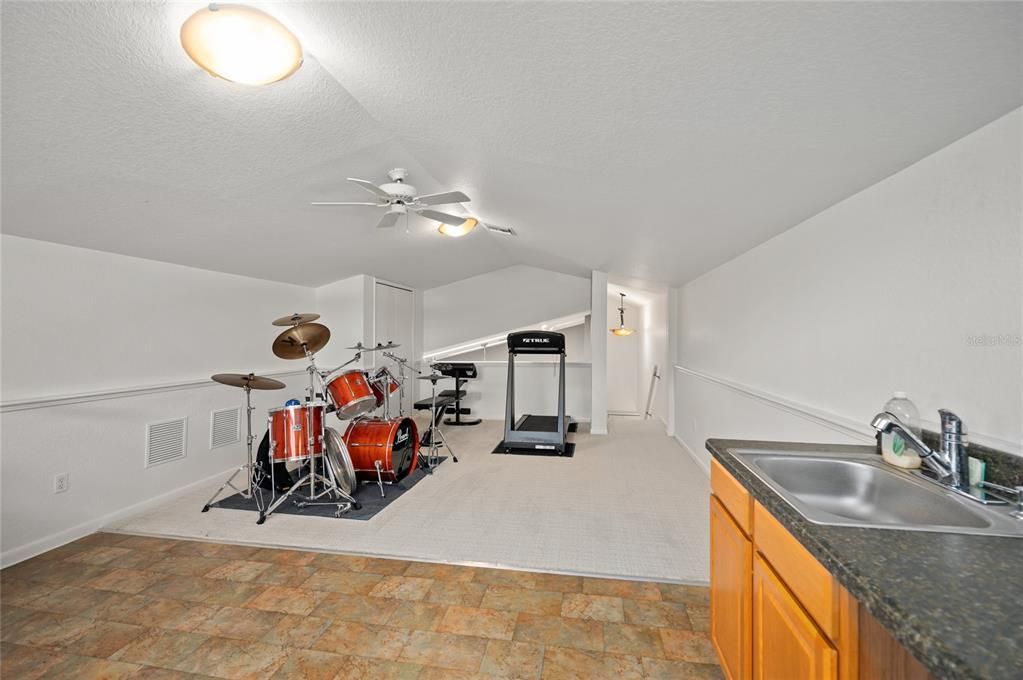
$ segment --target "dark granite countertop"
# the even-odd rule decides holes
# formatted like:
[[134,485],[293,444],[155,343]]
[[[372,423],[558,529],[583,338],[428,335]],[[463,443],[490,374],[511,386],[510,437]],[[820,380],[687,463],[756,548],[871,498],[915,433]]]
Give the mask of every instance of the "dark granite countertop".
[[874,451],[874,447],[737,440],[709,439],[706,445],[711,454],[822,563],[855,598],[939,679],[1023,679],[1023,539],[1015,538],[819,525],[807,520],[735,458],[730,450],[739,449],[865,453]]

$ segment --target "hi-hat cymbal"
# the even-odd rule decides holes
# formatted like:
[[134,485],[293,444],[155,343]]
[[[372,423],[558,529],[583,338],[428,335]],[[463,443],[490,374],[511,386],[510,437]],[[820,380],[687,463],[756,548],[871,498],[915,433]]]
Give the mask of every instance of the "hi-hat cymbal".
[[303,359],[306,355],[306,349],[310,353],[315,353],[326,345],[330,337],[330,330],[325,326],[318,323],[302,323],[282,332],[273,342],[272,350],[275,355],[283,359]]
[[421,380],[429,380],[433,382],[444,379],[451,379],[452,376],[443,375],[438,373],[434,373],[429,375],[424,376],[420,376],[416,379]]
[[320,314],[310,313],[306,313],[302,314],[296,313],[290,316],[278,318],[272,322],[273,325],[278,326],[293,326],[314,321],[320,317]]
[[270,378],[255,375],[251,373],[247,374],[226,373],[212,375],[211,380],[225,385],[260,390],[272,390],[281,389],[287,386],[283,382]]

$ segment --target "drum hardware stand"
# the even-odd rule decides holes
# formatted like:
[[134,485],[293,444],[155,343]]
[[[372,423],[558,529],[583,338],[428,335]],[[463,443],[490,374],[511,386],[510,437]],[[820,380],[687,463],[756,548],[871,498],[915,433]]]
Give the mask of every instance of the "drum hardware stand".
[[386,497],[385,496],[382,477],[382,464],[380,460],[376,460],[374,463],[378,479],[378,484],[382,498]]
[[384,351],[383,356],[395,362],[398,366],[399,378],[399,417],[405,417],[404,409],[405,403],[404,399],[405,393],[405,384],[406,380],[405,371],[407,369],[417,375],[421,375],[420,371],[412,367],[407,359],[401,358],[390,352]]
[[[253,463],[252,448],[254,438],[251,427],[252,412],[256,409],[251,404],[251,382],[257,380],[255,374],[250,373],[246,376],[236,376],[242,379],[246,400],[246,440],[247,462],[238,467],[225,482],[207,502],[201,512],[208,512],[211,506],[225,489],[229,487],[247,500],[255,500],[257,508],[262,516],[265,504],[260,484],[265,476],[265,472]],[[233,482],[237,475],[244,471],[249,482],[247,488],[238,488]],[[268,389],[278,389],[276,386]],[[282,388],[284,383],[279,383]]]
[[[316,367],[314,356],[305,343],[301,344],[309,364],[307,371],[309,375],[309,382],[306,413],[307,450],[309,454],[310,471],[291,486],[287,492],[272,502],[265,512],[261,509],[257,524],[263,524],[268,516],[272,513],[309,480],[309,496],[303,501],[296,501],[296,505],[301,508],[311,505],[337,505],[336,517],[353,507],[357,508],[361,505],[350,495],[344,492],[337,484],[330,466],[326,466],[329,478],[318,473],[314,454],[316,438],[313,432],[313,420],[311,404],[315,399],[315,376],[322,378]],[[324,432],[326,414],[324,412],[318,434],[325,455],[326,447]],[[342,500],[327,503],[317,502],[320,498],[336,493],[337,498]],[[316,492],[316,481],[322,482],[322,492]],[[276,485],[271,464],[272,485],[276,490]],[[271,434],[271,452],[274,447]],[[272,422],[270,428],[272,434]]]
[[437,409],[436,402],[437,398],[436,387],[437,381],[447,377],[432,372],[429,376],[423,376],[419,378],[431,381],[431,400],[432,404],[430,426],[430,443],[429,452],[426,459],[426,468],[428,473],[432,474],[439,452],[442,447],[447,449],[451,455],[453,463],[457,463],[458,459],[446,439],[443,433],[437,426],[435,414]]

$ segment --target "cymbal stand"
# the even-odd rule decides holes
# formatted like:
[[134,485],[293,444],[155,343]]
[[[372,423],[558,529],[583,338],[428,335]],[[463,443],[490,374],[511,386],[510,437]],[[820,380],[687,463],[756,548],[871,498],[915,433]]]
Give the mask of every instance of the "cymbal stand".
[[[359,503],[350,495],[344,492],[338,485],[329,466],[325,466],[329,478],[317,472],[315,446],[317,439],[321,447],[321,455],[326,455],[325,428],[325,412],[321,417],[318,431],[314,432],[314,420],[311,406],[316,400],[315,377],[322,378],[315,364],[314,356],[303,342],[303,348],[309,363],[307,370],[309,374],[309,384],[306,403],[306,417],[307,450],[309,454],[309,472],[292,485],[288,491],[272,502],[265,513],[261,511],[256,524],[260,524],[308,481],[310,494],[303,500],[295,500],[297,507],[305,507],[309,505],[337,505],[336,517],[353,507],[360,507]],[[337,500],[326,502],[317,502],[322,498],[334,494]],[[317,482],[321,482],[322,490],[317,494],[316,487]],[[276,489],[275,478],[271,484]],[[273,465],[270,472],[273,478]]]
[[[247,384],[243,387],[246,396],[247,436],[246,435],[247,462],[237,468],[204,506],[201,512],[208,512],[211,506],[225,489],[229,487],[244,498],[249,500],[254,499],[261,515],[265,505],[260,484],[264,475],[262,468],[255,466],[253,462],[252,449],[254,438],[251,427],[251,419],[254,408],[251,404],[250,392],[252,388]],[[236,476],[244,471],[249,482],[247,488],[237,488],[233,483]]]
[[[443,433],[437,426],[437,419],[435,416],[437,409],[436,402],[437,398],[436,385],[438,380],[445,376],[441,376],[436,374],[432,374],[428,377],[431,384],[431,408],[430,433],[430,444],[429,451],[426,462],[428,469],[431,474],[436,462],[439,452],[442,447],[447,448],[451,456],[454,463],[458,462],[457,457],[447,441]],[[440,443],[437,442],[439,437]]]
[[408,360],[397,356],[391,352],[384,351],[383,356],[393,361],[397,364],[399,375],[399,417],[405,417],[404,409],[405,405],[405,400],[404,402],[406,377],[404,371],[407,369],[417,375],[421,375],[421,372],[410,365]]

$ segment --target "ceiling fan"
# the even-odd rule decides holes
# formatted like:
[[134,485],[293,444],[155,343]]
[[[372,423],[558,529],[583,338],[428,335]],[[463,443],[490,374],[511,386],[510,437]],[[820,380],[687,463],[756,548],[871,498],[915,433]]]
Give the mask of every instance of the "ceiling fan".
[[373,206],[388,209],[378,223],[376,228],[386,228],[393,227],[402,215],[406,216],[410,211],[422,216],[445,224],[458,225],[466,221],[468,217],[451,214],[431,209],[431,206],[470,202],[470,198],[461,192],[454,191],[418,196],[415,187],[405,182],[409,172],[403,168],[396,168],[387,173],[392,183],[377,185],[369,181],[355,178],[346,178],[351,182],[377,197],[376,202],[311,202],[314,206]]

